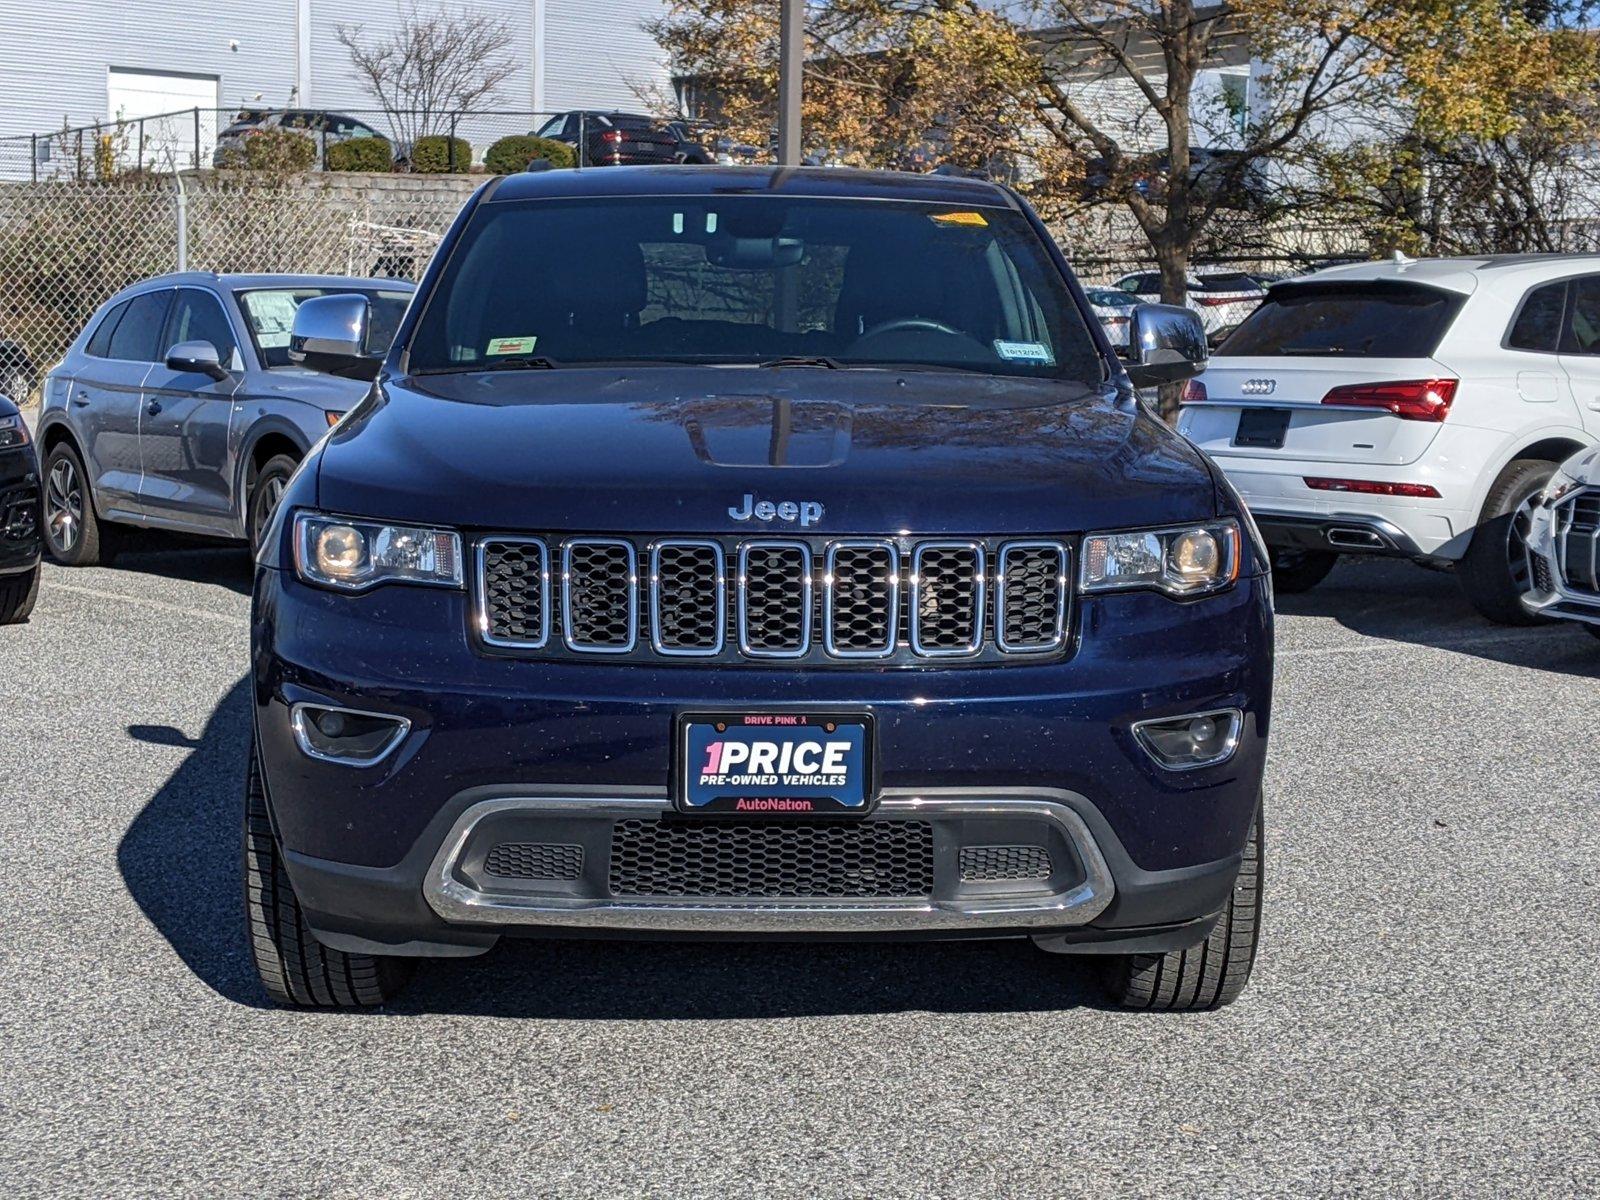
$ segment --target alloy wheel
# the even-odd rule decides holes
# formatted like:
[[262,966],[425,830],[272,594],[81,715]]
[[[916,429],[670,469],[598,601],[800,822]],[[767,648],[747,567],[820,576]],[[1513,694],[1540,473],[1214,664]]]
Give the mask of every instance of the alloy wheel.
[[46,519],[53,547],[61,553],[69,553],[77,543],[82,528],[84,512],[84,494],[73,464],[69,459],[61,458],[52,467],[47,481],[46,494]]

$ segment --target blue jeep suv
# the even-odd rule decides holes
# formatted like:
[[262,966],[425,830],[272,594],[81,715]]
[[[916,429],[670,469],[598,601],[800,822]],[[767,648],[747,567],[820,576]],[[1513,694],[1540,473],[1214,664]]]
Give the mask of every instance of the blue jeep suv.
[[[1203,368],[1205,340],[1192,313],[1150,305],[1134,315],[1135,361],[1120,363],[1046,229],[1014,192],[976,180],[834,170],[644,167],[528,173],[488,182],[465,206],[426,274],[371,392],[299,466],[260,544],[253,602],[253,724],[245,812],[246,900],[257,967],[273,999],[303,1006],[379,1005],[400,988],[417,958],[479,955],[505,936],[877,939],[1028,937],[1047,952],[1100,955],[1115,999],[1145,1009],[1213,1008],[1236,997],[1252,969],[1260,908],[1262,782],[1272,682],[1272,608],[1266,558],[1235,494],[1201,454],[1142,407],[1133,388],[1182,379]],[[356,295],[309,299],[296,314],[290,348],[305,365],[337,370],[361,353],[370,303]]]

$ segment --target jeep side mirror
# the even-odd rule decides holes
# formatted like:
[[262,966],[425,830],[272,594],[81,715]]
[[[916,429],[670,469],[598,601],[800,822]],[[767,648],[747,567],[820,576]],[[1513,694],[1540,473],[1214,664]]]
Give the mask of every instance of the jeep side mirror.
[[326,373],[369,378],[376,377],[377,361],[368,355],[367,347],[371,316],[370,304],[365,297],[355,294],[339,294],[311,298],[300,303],[295,313],[287,355],[292,362]]
[[1206,368],[1209,353],[1204,328],[1197,314],[1186,307],[1157,304],[1142,304],[1134,307],[1130,317],[1130,333],[1127,372],[1136,389],[1183,381],[1198,375]]
[[209,341],[195,340],[176,344],[170,349],[165,360],[166,367],[173,371],[205,374],[217,382],[229,378],[229,372],[221,363],[218,351]]

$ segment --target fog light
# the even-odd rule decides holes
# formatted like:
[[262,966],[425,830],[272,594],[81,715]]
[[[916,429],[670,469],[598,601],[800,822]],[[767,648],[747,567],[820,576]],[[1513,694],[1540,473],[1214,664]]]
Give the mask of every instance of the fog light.
[[1220,764],[1230,758],[1236,748],[1242,723],[1242,714],[1236,708],[1135,723],[1132,729],[1141,746],[1163,767],[1170,770],[1186,770]]
[[411,725],[407,718],[300,702],[291,708],[291,723],[298,746],[308,757],[355,767],[372,766],[382,760],[404,737]]

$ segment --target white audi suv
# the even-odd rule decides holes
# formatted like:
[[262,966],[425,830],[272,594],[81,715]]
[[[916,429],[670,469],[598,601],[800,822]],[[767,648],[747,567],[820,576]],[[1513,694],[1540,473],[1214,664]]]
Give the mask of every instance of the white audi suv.
[[1272,550],[1279,591],[1303,591],[1322,581],[1341,554],[1381,554],[1454,568],[1468,599],[1486,618],[1509,625],[1538,619],[1521,603],[1530,583],[1525,541],[1533,509],[1560,462],[1600,441],[1600,256],[1531,255],[1381,262],[1338,267],[1273,286],[1263,304],[1217,349],[1204,376],[1186,389],[1179,428],[1221,466],[1248,504]]

